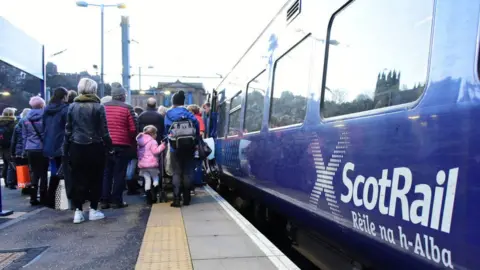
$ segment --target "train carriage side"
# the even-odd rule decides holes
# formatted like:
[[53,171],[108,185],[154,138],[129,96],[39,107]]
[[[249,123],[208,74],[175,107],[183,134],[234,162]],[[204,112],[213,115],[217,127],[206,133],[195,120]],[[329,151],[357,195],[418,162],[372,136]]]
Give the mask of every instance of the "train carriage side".
[[338,0],[334,1],[292,0],[287,3],[220,85],[219,116],[216,158],[226,183],[242,191],[242,195],[283,216],[288,221],[286,226],[299,250],[325,269],[353,269],[352,263],[371,269],[477,269],[480,264],[479,226],[480,213],[473,208],[479,203],[479,173],[480,126],[475,122],[479,115],[480,88],[478,76],[478,47],[480,3],[472,0],[446,1],[426,1]]

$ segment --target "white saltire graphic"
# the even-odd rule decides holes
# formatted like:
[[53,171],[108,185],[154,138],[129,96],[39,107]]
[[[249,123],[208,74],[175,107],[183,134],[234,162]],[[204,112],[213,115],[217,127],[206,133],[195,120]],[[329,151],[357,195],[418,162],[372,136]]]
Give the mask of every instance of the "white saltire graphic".
[[328,205],[335,221],[342,223],[342,218],[343,218],[337,199],[333,183],[334,177],[339,167],[349,145],[349,138],[347,130],[343,127],[340,131],[340,138],[331,157],[326,167],[321,150],[319,138],[315,135],[310,145],[315,166],[317,178],[310,195],[309,202],[312,209],[314,210],[318,207],[318,203],[321,195],[324,194]]

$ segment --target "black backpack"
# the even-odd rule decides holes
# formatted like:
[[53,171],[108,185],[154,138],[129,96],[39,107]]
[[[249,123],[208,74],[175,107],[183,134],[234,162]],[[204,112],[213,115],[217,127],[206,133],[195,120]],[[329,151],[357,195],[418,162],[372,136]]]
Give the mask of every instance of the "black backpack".
[[172,121],[172,123],[169,129],[168,134],[170,145],[176,152],[190,154],[188,153],[193,153],[196,145],[196,128],[192,121],[185,118],[183,118],[176,121]]
[[0,147],[3,149],[7,149],[10,147],[11,143],[11,139],[13,135],[15,124],[14,122],[3,125],[0,125]]

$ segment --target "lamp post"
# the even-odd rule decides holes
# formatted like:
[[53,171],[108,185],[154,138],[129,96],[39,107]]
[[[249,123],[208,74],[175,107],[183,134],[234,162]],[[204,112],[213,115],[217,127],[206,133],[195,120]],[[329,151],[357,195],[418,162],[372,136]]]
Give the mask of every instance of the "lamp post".
[[[139,68],[139,75],[138,73],[139,81],[139,88],[140,92],[142,90],[141,85],[141,80],[142,72],[141,74],[142,66],[137,67]],[[146,67],[149,69],[153,69],[155,67],[151,66]]]
[[101,61],[100,82],[100,97],[104,97],[104,43],[104,8],[107,7],[116,7],[120,9],[122,9],[126,8],[126,5],[122,3],[117,4],[113,5],[95,4],[93,4],[83,1],[78,1],[77,0],[76,5],[80,7],[86,7],[91,6],[100,7],[101,11]]

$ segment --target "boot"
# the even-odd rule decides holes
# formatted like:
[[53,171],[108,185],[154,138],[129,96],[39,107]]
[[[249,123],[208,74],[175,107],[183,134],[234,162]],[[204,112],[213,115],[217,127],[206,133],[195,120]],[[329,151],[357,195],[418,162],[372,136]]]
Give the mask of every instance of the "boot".
[[137,188],[136,181],[130,180],[127,181],[127,186],[128,190],[127,195],[137,195],[141,193],[139,192],[138,192]]
[[156,187],[152,187],[151,191],[151,195],[152,203],[157,203],[158,191],[158,186]]
[[37,194],[38,190],[37,186],[32,185],[30,188],[29,192],[30,194],[30,204],[33,206],[39,205],[40,203],[37,198]]
[[40,204],[44,206],[48,206],[49,204],[47,198],[47,194],[48,194],[46,189],[41,189],[40,192]]
[[152,205],[153,204],[152,199],[152,194],[151,190],[146,190],[145,192],[146,198],[146,202],[148,205]]
[[172,203],[171,202],[171,207],[181,207],[180,200],[179,196],[174,196],[174,199]]
[[183,205],[185,206],[189,205],[191,200],[191,196],[190,189],[186,189],[185,187],[183,194]]
[[[60,178],[57,176],[51,176],[50,178],[49,185],[47,191],[47,203],[44,205],[50,208],[55,209],[55,202],[56,192],[59,184]],[[42,202],[42,198],[40,201]]]

